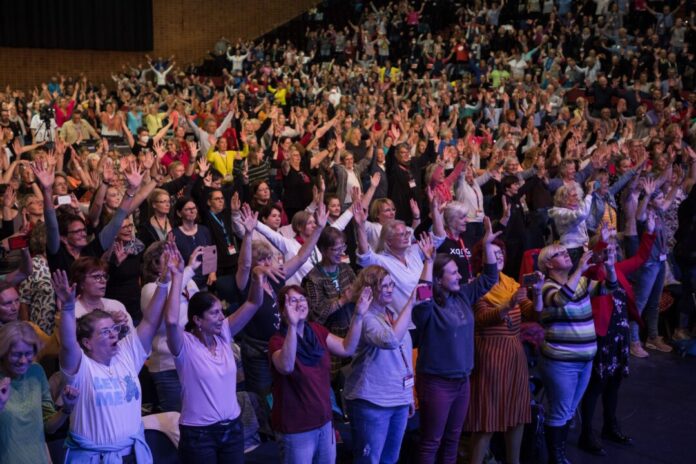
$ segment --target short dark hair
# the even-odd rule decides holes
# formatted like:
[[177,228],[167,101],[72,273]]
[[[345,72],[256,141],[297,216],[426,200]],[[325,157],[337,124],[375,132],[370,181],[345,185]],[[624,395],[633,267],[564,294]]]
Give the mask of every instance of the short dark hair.
[[66,213],[60,215],[58,219],[59,232],[60,236],[65,237],[68,235],[68,228],[71,223],[75,222],[79,222],[86,227],[85,221],[79,216],[72,213]]
[[73,262],[70,268],[70,275],[71,281],[77,284],[77,292],[81,293],[81,285],[89,272],[96,270],[100,270],[108,272],[109,266],[107,262],[99,257],[91,256],[81,256]]
[[339,241],[346,242],[346,238],[345,234],[341,231],[333,227],[327,227],[323,229],[317,243],[317,247],[322,253],[326,250],[334,246]]
[[77,319],[77,340],[81,347],[86,350],[86,348],[82,342],[83,339],[92,337],[94,330],[94,323],[102,319],[113,319],[112,315],[109,313],[100,309],[95,309]]
[[188,315],[188,321],[185,326],[185,331],[192,332],[195,326],[193,322],[194,317],[202,318],[205,312],[211,309],[214,304],[219,301],[217,297],[211,293],[203,290],[202,292],[198,292],[189,299],[187,317]]

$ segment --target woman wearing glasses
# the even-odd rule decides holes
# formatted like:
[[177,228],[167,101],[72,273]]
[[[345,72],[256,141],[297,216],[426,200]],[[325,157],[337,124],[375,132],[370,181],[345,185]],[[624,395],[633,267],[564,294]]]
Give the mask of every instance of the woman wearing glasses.
[[566,463],[565,446],[570,422],[589,382],[594,358],[597,351],[597,342],[590,297],[611,293],[618,288],[615,268],[616,253],[614,248],[609,248],[604,266],[606,273],[605,280],[601,283],[582,276],[591,267],[592,251],[584,252],[574,270],[570,254],[563,245],[553,244],[542,249],[538,258],[538,268],[547,277],[542,288],[543,302],[541,321],[545,331],[545,339],[542,349],[541,369],[548,396],[549,404],[546,420],[546,437],[550,464]]
[[[68,449],[65,463],[101,462],[152,463],[152,455],[145,440],[141,414],[142,393],[138,375],[148,356],[153,339],[161,319],[171,273],[165,266],[158,279],[158,289],[145,311],[143,321],[120,340],[121,324],[114,319],[111,314],[100,309],[95,309],[80,318],[76,317],[75,284],[70,285],[65,273],[59,270],[54,275],[53,282],[62,315],[60,325],[61,350],[59,357],[61,371],[67,383],[81,392],[74,408],[70,423],[70,429],[65,445]],[[84,266],[89,272],[89,277],[83,278],[81,288],[99,283],[105,284],[105,268],[97,266],[91,268]],[[177,252],[172,244],[169,255]],[[163,263],[170,263],[170,259],[166,256]]]
[[63,407],[57,412],[53,402],[45,372],[40,365],[34,362],[40,346],[40,340],[30,323],[15,321],[0,326],[0,463],[35,464],[50,463],[50,458],[45,443],[44,433],[54,433],[66,422],[75,404],[78,392],[74,388],[66,386],[62,393]]
[[108,274],[109,278],[105,296],[112,299],[117,300],[123,304],[136,325],[142,318],[140,302],[140,276],[145,246],[135,235],[133,217],[129,216],[123,222],[110,252]]
[[123,334],[133,330],[134,324],[124,305],[119,301],[105,297],[107,285],[109,280],[108,263],[100,258],[88,256],[78,258],[72,265],[70,269],[71,280],[76,286],[78,296],[75,303],[75,312],[77,319],[96,310],[100,310],[111,315],[117,324],[123,324]]
[[282,323],[279,331],[269,341],[269,352],[273,369],[273,395],[272,426],[278,432],[281,452],[281,462],[285,464],[324,463],[334,463],[336,458],[335,433],[332,426],[332,411],[330,399],[330,355],[346,357],[354,353],[360,338],[363,317],[372,302],[371,292],[366,288],[359,297],[349,331],[344,339],[329,333],[326,328],[316,322],[308,322],[309,308],[305,291],[300,286],[293,285],[282,288],[277,300],[282,310]]
[[[198,223],[198,210],[195,202],[189,197],[180,197],[175,204],[175,212],[181,223],[179,226],[174,229],[174,236],[177,248],[181,254],[185,262],[188,262],[194,251],[199,247],[208,246],[213,245],[212,237],[208,228],[204,225]],[[204,290],[207,288],[207,284],[208,274],[203,275],[201,271],[201,267],[198,267],[193,279],[199,289]]]
[[151,244],[157,241],[166,240],[169,233],[172,232],[172,225],[169,218],[171,207],[171,201],[169,193],[165,190],[158,188],[152,191],[148,198],[148,206],[152,214],[146,223],[141,224],[138,235],[147,248]]

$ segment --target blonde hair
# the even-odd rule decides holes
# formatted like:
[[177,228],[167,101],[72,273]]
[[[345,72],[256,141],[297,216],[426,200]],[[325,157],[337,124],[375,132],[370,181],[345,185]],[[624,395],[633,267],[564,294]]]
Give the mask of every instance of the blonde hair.
[[543,248],[540,252],[538,256],[537,263],[538,268],[542,273],[546,274],[548,271],[547,265],[554,255],[567,249],[562,245],[558,243],[554,243]]
[[39,339],[33,327],[28,322],[22,321],[13,321],[0,326],[0,359],[5,359],[14,345],[21,341],[33,347],[35,357],[39,350]]
[[400,225],[406,226],[405,222],[400,220],[392,220],[383,226],[380,235],[377,247],[375,251],[378,253],[384,251],[390,252],[391,251],[389,247],[388,242],[393,234],[394,229]]
[[380,211],[383,205],[387,205],[391,206],[395,209],[395,204],[391,199],[387,198],[380,198],[373,201],[370,207],[370,217],[375,221],[377,221],[379,216]]
[[566,184],[562,185],[556,192],[554,196],[554,206],[561,207],[566,207],[567,200],[568,196],[574,189],[578,194],[579,198],[582,198],[583,191],[577,182],[573,182],[571,185]]
[[263,241],[258,240],[254,240],[252,243],[252,263],[258,263],[260,260],[273,257],[274,253],[272,247],[267,243]]
[[167,196],[167,198],[171,198],[170,197],[169,193],[165,190],[160,188],[155,188],[150,194],[147,199],[149,207],[152,208],[153,204],[157,199],[160,196]]
[[447,204],[444,210],[444,219],[446,227],[450,227],[451,222],[461,216],[468,216],[468,209],[467,205],[463,202],[457,201],[452,201]]

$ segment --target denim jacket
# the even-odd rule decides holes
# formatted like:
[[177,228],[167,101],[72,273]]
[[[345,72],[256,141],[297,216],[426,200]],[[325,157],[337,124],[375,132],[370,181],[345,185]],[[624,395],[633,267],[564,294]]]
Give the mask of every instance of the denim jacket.
[[635,170],[629,170],[623,175],[613,184],[609,188],[608,195],[602,196],[595,190],[592,194],[592,201],[589,213],[586,219],[586,225],[589,232],[594,233],[599,227],[605,212],[607,202],[614,210],[617,210],[616,196],[631,179],[635,176],[636,172]]

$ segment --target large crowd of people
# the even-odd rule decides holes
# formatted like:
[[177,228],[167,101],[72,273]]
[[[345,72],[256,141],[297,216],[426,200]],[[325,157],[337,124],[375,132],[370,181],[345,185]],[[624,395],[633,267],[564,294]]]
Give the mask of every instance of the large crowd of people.
[[[67,463],[152,463],[143,425],[143,375],[155,384],[154,412],[178,412],[178,445],[181,462],[243,463],[246,440],[242,393],[259,398],[254,420],[264,439],[278,441],[282,463],[329,463],[337,460],[335,421],[349,421],[354,463],[397,463],[409,418],[419,413],[418,463],[457,463],[462,434],[470,434],[469,463],[483,463],[494,433],[503,433],[506,463],[520,463],[524,426],[532,421],[528,358],[537,350],[547,400],[545,434],[549,463],[566,463],[567,432],[578,411],[581,422],[580,449],[596,455],[606,455],[602,440],[631,445],[616,418],[619,389],[632,359],[673,350],[671,343],[694,337],[696,276],[696,129],[694,57],[696,14],[693,4],[639,0],[476,1],[456,4],[447,0],[354,2],[343,24],[328,24],[320,8],[307,13],[307,31],[299,42],[218,40],[207,59],[211,66],[180,68],[172,56],[113,71],[111,83],[65,72],[27,91],[8,87],[0,91],[2,242],[0,293],[0,463],[50,463],[45,437],[64,430]],[[659,331],[660,311],[671,304],[679,317],[674,332]],[[602,435],[592,428],[598,398],[604,403]],[[680,286],[682,298],[671,298],[665,286]]]

